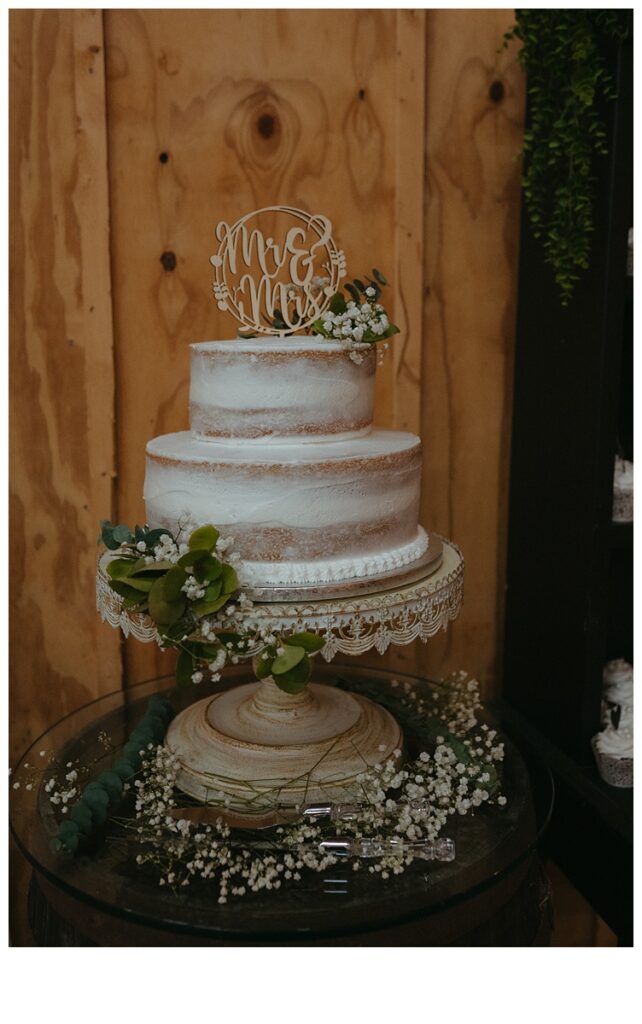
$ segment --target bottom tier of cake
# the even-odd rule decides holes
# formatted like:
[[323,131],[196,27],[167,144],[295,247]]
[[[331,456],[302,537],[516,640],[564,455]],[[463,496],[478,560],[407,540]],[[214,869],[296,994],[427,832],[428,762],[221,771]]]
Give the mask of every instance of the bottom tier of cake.
[[145,488],[147,518],[150,525],[168,527],[173,533],[213,522],[225,536],[230,535],[242,561],[240,577],[244,585],[260,587],[317,584],[364,578],[401,569],[424,557],[428,549],[428,537],[418,524],[421,466],[421,443],[413,434],[375,429],[368,436],[330,443],[270,444],[197,441],[187,432],[162,436],[148,443]]

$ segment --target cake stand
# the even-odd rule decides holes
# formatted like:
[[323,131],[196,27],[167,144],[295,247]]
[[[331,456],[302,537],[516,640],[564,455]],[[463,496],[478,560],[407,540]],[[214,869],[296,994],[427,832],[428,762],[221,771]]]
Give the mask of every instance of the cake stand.
[[[285,694],[269,677],[261,682],[253,681],[193,703],[173,719],[164,742],[180,758],[179,787],[191,797],[204,802],[225,805],[247,814],[308,803],[358,799],[360,792],[359,776],[368,768],[391,757],[402,757],[403,737],[399,725],[388,711],[365,698],[328,685],[311,683],[298,695]],[[406,645],[417,639],[427,641],[458,616],[463,598],[463,559],[457,546],[433,534],[431,538],[432,558],[405,570],[403,576],[338,585],[335,596],[317,587],[275,590],[251,595],[260,599],[237,620],[230,616],[228,628],[250,634],[255,640],[247,655],[261,651],[260,631],[267,628],[275,633],[314,632],[326,640],[320,654],[328,663],[338,652],[356,657],[374,648],[381,654],[392,644]],[[159,640],[155,624],[148,616],[123,609],[121,599],[109,586],[105,567],[112,553],[106,553],[100,558],[97,579],[97,608],[104,621],[145,643]],[[366,592],[374,585],[380,588],[375,592]]]

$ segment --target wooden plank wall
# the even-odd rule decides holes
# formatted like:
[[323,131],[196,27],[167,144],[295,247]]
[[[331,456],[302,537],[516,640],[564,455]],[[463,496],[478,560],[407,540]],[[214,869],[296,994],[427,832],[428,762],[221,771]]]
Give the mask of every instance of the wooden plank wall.
[[109,223],[102,16],[99,11],[13,11],[10,24],[11,100],[10,203],[10,405],[11,540],[10,575],[10,690],[13,755],[61,714],[121,684],[120,642],[96,617],[94,592],[97,522],[112,512],[115,469],[114,422],[114,360],[110,286]]
[[[209,262],[215,222],[263,205],[286,202],[329,214],[353,274],[371,266],[372,254],[394,282],[394,317],[403,330],[377,378],[377,422],[422,434],[425,444],[423,521],[458,541],[467,554],[466,610],[452,635],[422,649],[390,653],[387,664],[436,672],[467,666],[491,686],[495,677],[501,607],[519,194],[518,165],[524,86],[513,54],[496,53],[511,11],[342,11],[339,33],[336,11],[118,10],[102,11],[11,12],[12,399],[13,667],[17,745],[49,719],[120,681],[119,639],[95,618],[93,594],[94,537],[100,517],[142,521],[143,450],[148,437],[187,427],[188,342],[233,334],[234,327],[211,299]],[[170,669],[170,655],[127,641],[125,683]],[[36,640],[29,648],[20,642],[26,631]]]

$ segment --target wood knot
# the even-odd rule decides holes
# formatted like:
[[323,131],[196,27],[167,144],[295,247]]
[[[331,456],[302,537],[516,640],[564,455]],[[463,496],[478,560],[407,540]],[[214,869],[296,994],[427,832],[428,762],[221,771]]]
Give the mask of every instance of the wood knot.
[[504,98],[505,92],[503,83],[499,80],[496,80],[491,83],[489,90],[489,97],[493,103],[499,103]]
[[358,95],[360,100],[364,100],[365,98],[365,90],[364,88],[360,88],[358,92]]
[[266,139],[270,139],[276,130],[276,119],[272,113],[262,113],[257,120],[257,130],[262,137]]
[[170,272],[174,270],[176,266],[176,257],[174,252],[170,251],[164,251],[160,258],[160,261],[166,271]]
[[164,151],[159,154],[159,161],[163,164],[167,163],[169,159],[169,154]]

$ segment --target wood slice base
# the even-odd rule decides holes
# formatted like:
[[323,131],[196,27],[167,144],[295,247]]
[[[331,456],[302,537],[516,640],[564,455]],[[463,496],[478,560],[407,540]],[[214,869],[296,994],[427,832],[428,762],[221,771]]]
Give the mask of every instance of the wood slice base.
[[356,778],[368,767],[401,753],[403,737],[400,727],[390,713],[365,698],[326,685],[310,684],[299,695],[284,694],[270,678],[260,683],[249,683],[197,702],[179,714],[170,725],[164,744],[179,757],[178,787],[197,800],[217,802],[224,798],[232,809],[258,812],[274,806],[290,807],[310,802],[354,800],[361,791]]

